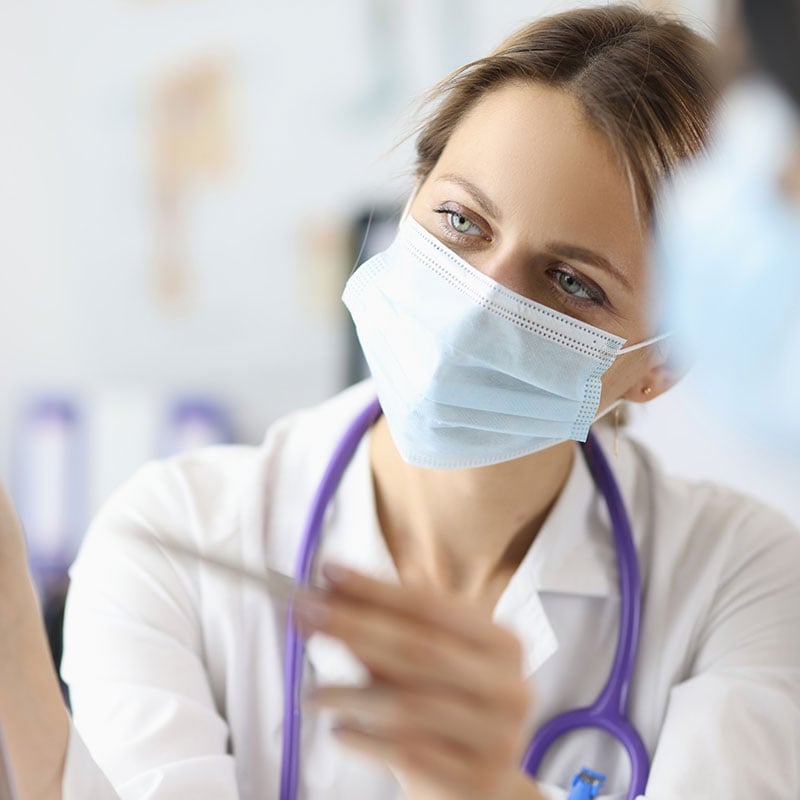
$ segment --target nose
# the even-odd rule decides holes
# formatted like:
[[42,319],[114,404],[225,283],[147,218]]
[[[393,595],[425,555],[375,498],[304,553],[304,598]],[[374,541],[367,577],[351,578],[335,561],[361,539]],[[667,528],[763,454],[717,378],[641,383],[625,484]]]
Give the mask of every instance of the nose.
[[539,300],[533,294],[535,284],[534,279],[535,275],[529,256],[518,248],[508,247],[493,249],[479,254],[474,258],[468,258],[470,264],[495,282],[516,293],[534,300]]

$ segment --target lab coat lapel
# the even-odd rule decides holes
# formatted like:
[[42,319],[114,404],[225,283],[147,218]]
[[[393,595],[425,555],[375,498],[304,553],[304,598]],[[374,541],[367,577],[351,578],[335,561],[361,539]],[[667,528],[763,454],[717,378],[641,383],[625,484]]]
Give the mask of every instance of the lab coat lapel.
[[549,593],[571,594],[589,597],[607,597],[616,580],[617,570],[614,545],[603,498],[599,495],[580,451],[576,451],[574,463],[566,484],[526,555],[499,600],[494,612],[495,621],[506,626],[516,634],[523,646],[523,666],[526,676],[531,675],[557,652],[559,640],[546,614],[546,598]]

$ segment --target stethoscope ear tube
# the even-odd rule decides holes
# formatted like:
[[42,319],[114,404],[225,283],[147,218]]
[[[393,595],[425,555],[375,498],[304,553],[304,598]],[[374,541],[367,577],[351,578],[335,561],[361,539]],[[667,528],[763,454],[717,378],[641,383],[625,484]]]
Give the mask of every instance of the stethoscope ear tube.
[[[341,480],[343,474],[363,437],[381,414],[381,408],[376,397],[356,417],[345,432],[337,446],[323,475],[310,508],[296,564],[294,579],[297,586],[307,586],[311,579],[315,555],[319,544],[325,512]],[[301,713],[300,698],[304,652],[303,642],[294,624],[292,609],[290,605],[286,625],[284,664],[284,705],[280,800],[294,800],[297,796],[300,744]]]
[[627,700],[638,649],[641,611],[641,584],[636,550],[629,518],[620,491],[607,460],[595,436],[590,432],[582,450],[590,472],[607,505],[617,552],[621,605],[619,635],[613,665],[607,681],[594,702],[589,706],[558,715],[543,725],[535,735],[523,760],[523,767],[530,776],[535,776],[547,751],[559,737],[582,728],[592,728],[604,731],[619,741],[628,753],[631,766],[631,775],[627,800],[633,800],[644,792],[649,773],[649,756],[643,740],[627,718]]

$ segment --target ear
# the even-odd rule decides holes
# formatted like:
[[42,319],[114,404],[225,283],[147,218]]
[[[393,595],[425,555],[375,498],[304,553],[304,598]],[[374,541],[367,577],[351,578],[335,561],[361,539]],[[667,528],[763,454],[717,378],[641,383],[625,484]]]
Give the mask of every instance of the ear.
[[654,344],[650,367],[632,387],[623,395],[623,399],[632,402],[643,403],[651,401],[673,387],[686,374],[686,365],[679,365],[676,360],[670,357],[670,347],[666,340]]

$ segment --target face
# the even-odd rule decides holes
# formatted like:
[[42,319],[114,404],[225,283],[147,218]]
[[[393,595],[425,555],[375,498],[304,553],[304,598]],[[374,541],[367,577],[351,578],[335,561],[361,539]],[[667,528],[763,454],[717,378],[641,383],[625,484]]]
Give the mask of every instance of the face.
[[[427,230],[474,267],[511,290],[634,343],[654,335],[648,312],[648,283],[645,267],[649,238],[646,223],[638,218],[630,184],[604,136],[589,124],[577,103],[568,93],[547,86],[509,84],[488,94],[459,122],[434,169],[421,184],[409,212]],[[620,355],[605,376],[601,409],[623,395],[633,400],[651,399],[672,383],[653,355],[657,346]],[[641,390],[650,386],[646,399]]]

